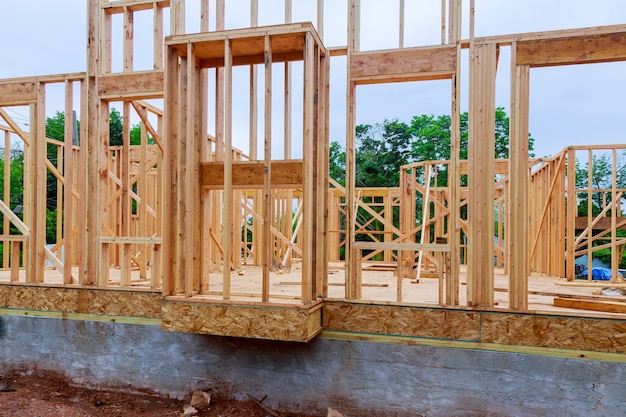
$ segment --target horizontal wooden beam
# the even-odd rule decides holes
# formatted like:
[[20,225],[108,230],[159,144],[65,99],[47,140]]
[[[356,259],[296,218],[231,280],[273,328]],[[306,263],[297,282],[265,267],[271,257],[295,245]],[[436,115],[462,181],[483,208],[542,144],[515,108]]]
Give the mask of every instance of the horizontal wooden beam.
[[[271,184],[272,188],[298,188],[302,187],[303,180],[302,167],[303,163],[302,160],[273,160],[271,163]],[[263,184],[264,161],[234,161],[232,164],[232,184],[233,188],[243,189],[262,188]],[[202,163],[200,167],[200,178],[201,186],[213,189],[223,189],[224,185],[224,162],[214,162]]]
[[98,93],[103,100],[113,101],[116,100],[131,100],[155,98],[159,98],[163,97],[164,81],[164,74],[162,70],[151,71],[113,74],[101,75],[99,78]]
[[626,32],[621,33],[584,35],[561,38],[522,41],[517,43],[517,64],[537,67],[605,62],[626,61]]
[[170,6],[170,0],[121,0],[112,2],[111,1],[107,2],[106,1],[101,4],[101,8],[108,14],[115,14],[124,13],[124,9],[127,8],[132,11],[152,10],[155,3],[156,3],[158,7],[162,7],[162,8]]
[[626,302],[614,301],[580,299],[554,297],[554,306],[558,307],[580,309],[605,312],[614,313],[626,313]]
[[[604,230],[611,229],[612,225],[611,217],[603,217],[598,219],[594,219],[595,224],[593,226],[593,230]],[[575,226],[577,230],[583,230],[587,228],[588,224],[588,217],[584,216],[580,216],[575,218]],[[616,230],[626,230],[626,223],[623,222],[617,226]],[[618,223],[622,220],[626,220],[622,218],[618,218]]]
[[381,242],[357,241],[352,244],[355,249],[378,250],[392,250],[415,251],[449,252],[450,252],[450,244],[437,244],[433,243],[429,244],[425,244],[405,242]]
[[451,78],[456,71],[457,53],[456,45],[421,48],[409,48],[405,49],[370,52],[360,52],[351,54],[350,61],[350,77],[358,84],[393,82],[416,80],[444,79]]
[[234,66],[241,65],[260,64],[265,62],[265,36],[270,36],[272,47],[272,63],[304,60],[304,40],[307,33],[311,34],[319,47],[321,56],[326,56],[326,51],[313,26],[309,23],[297,23],[297,24],[269,26],[254,28],[212,32],[206,32],[197,34],[173,36],[166,38],[166,46],[174,50],[178,56],[187,56],[187,45],[190,41],[194,46],[194,54],[201,68],[222,67],[224,64],[224,43],[227,38],[232,48],[232,62]]
[[[302,51],[292,51],[294,52],[276,53],[277,52],[272,53],[272,63],[278,63],[302,61],[303,56]],[[264,63],[264,55],[242,55],[240,56],[234,56],[232,62],[232,66],[238,66],[260,64]],[[224,66],[224,58],[214,58],[212,59],[199,60],[199,66],[202,68],[219,68]]]
[[17,105],[22,105],[27,104],[36,100],[37,90],[35,81],[24,81],[22,82],[0,83],[0,106]]

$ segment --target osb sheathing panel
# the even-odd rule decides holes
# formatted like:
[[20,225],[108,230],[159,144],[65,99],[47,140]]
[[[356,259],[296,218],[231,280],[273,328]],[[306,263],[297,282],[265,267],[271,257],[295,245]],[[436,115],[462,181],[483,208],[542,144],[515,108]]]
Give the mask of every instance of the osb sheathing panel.
[[[321,330],[319,317],[321,309],[317,308],[311,310],[288,308],[251,307],[235,305],[224,305],[200,303],[172,302],[163,302],[162,309],[162,329],[170,331],[265,339],[306,342],[312,338]],[[312,331],[315,326],[311,323],[317,320],[318,328]],[[317,316],[317,319],[308,320],[310,315]]]
[[155,293],[102,290],[93,290],[70,288],[63,288],[28,286],[0,285],[0,307],[8,308],[75,313],[158,318],[161,313],[161,293]]
[[512,345],[518,345],[587,350],[623,353],[626,352],[626,320],[582,318],[574,317],[560,317],[491,313],[483,313],[482,320],[482,342]]
[[0,285],[0,307],[6,308],[8,305],[9,287],[2,285]]
[[3,307],[10,308],[35,310],[44,311],[59,311],[71,313],[78,313],[78,293],[74,289],[73,291],[62,288],[34,287],[8,286],[1,286],[6,294],[6,301],[3,302]]
[[479,312],[426,309],[392,306],[345,304],[326,304],[323,309],[323,326],[325,330],[346,331],[390,335],[425,337],[431,338],[474,341],[479,339]]
[[89,290],[87,298],[87,309],[86,313],[93,314],[100,314],[124,316],[159,318],[161,315],[161,293],[152,293],[117,291],[111,291]]

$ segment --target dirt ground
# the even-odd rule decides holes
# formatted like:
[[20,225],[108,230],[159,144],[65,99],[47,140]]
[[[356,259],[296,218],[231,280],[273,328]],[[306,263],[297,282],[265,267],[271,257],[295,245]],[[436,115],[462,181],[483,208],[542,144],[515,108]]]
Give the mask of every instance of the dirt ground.
[[[117,392],[92,390],[74,386],[60,375],[48,372],[30,371],[26,372],[16,372],[6,375],[0,374],[0,417],[99,417],[103,416],[120,417],[177,417],[183,415],[183,407],[190,400],[180,401],[147,394],[132,394]],[[209,409],[202,410],[197,415],[201,417],[264,417],[272,415],[283,417],[313,417],[312,415],[280,413],[270,409],[273,414],[269,414],[259,405],[252,400],[243,402],[212,397]]]

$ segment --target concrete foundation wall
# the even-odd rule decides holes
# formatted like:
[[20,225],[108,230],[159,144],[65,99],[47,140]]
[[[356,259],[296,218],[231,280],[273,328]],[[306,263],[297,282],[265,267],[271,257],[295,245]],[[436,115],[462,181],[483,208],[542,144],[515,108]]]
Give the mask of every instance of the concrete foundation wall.
[[267,395],[266,404],[277,410],[317,412],[321,416],[326,407],[334,407],[350,416],[542,416],[626,416],[626,364],[580,359],[567,359],[518,354],[382,343],[343,341],[319,338],[307,344],[212,337],[201,335],[164,332],[158,326],[7,316],[4,320],[5,334],[0,341],[0,371],[34,368],[59,371],[79,384],[93,387],[146,389],[179,398],[196,389],[213,388],[214,394],[244,398],[248,393],[259,398]]

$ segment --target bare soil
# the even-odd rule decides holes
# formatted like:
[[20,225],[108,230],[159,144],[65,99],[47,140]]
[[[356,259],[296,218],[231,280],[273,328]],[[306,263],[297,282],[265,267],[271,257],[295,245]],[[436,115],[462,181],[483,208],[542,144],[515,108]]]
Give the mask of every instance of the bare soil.
[[[0,375],[0,417],[99,417],[103,416],[120,417],[178,417],[183,415],[183,408],[187,402],[154,395],[95,390],[74,386],[64,376],[50,372],[28,371],[26,372],[13,372],[6,375]],[[264,417],[275,414],[281,417],[312,417],[311,415],[278,413],[270,409],[271,415],[252,399],[244,402],[212,397],[209,409],[199,411],[198,417]]]

